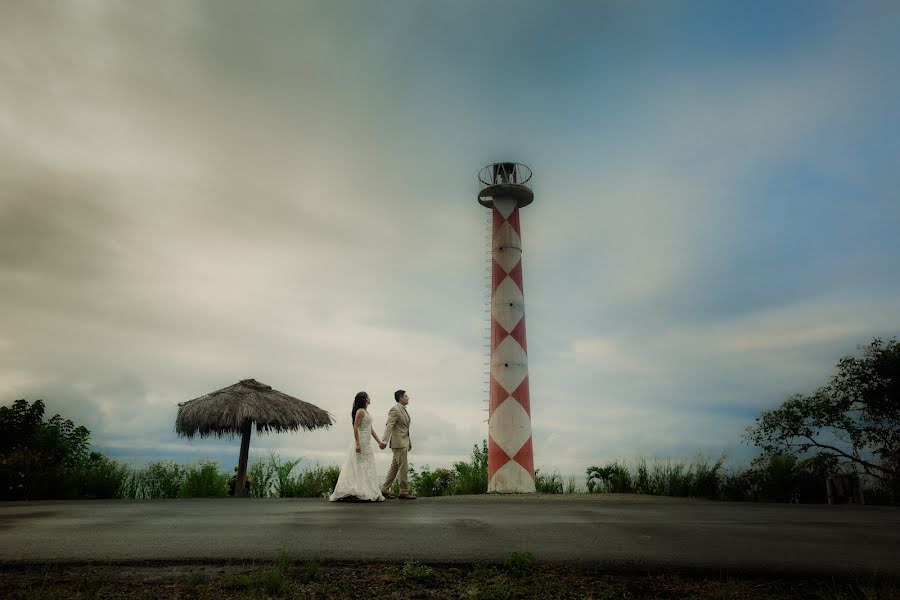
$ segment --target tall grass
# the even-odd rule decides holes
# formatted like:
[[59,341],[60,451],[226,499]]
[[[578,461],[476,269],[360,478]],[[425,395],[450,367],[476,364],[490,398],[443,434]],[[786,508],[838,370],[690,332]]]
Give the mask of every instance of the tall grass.
[[276,497],[295,497],[295,480],[292,476],[292,472],[297,465],[303,460],[302,457],[294,460],[287,460],[283,462],[277,455],[273,454],[271,458],[274,471],[274,487],[273,492]]
[[259,498],[269,497],[270,493],[273,488],[273,482],[275,475],[275,470],[272,459],[263,457],[257,457],[248,469],[248,476],[250,487],[250,495]]
[[540,493],[561,494],[565,493],[565,485],[561,476],[557,471],[547,474],[542,473],[540,469],[535,469],[535,485],[536,491]]
[[304,459],[284,460],[276,453],[272,453],[267,457],[258,457],[252,464],[248,472],[251,495],[259,498],[274,497],[322,497],[330,494],[336,484],[340,471],[339,467],[333,465],[323,466],[317,464],[298,471],[297,467]]
[[341,469],[335,465],[322,466],[318,464],[304,469],[295,475],[286,485],[281,497],[301,497],[308,498],[328,496],[334,490]]
[[707,457],[699,456],[693,463],[675,462],[669,460],[654,463],[648,466],[646,459],[640,458],[633,468],[615,461],[604,466],[591,466],[586,469],[588,491],[592,493],[635,493],[651,495],[714,498],[719,496],[722,488],[722,479],[721,470],[726,459],[723,454],[712,465]]
[[170,460],[150,462],[146,467],[131,470],[125,478],[120,491],[121,497],[135,499],[149,499],[176,498],[185,479],[186,469]]

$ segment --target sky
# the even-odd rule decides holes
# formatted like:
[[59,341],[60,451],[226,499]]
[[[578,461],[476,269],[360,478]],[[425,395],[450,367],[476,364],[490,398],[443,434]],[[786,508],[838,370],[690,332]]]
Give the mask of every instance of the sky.
[[[93,447],[127,461],[219,459],[227,470],[237,461],[238,440],[182,439],[173,432],[178,403],[252,377],[331,412],[332,429],[253,437],[250,458],[271,453],[321,464],[341,463],[351,443],[350,409],[355,392],[366,390],[377,430],[400,387],[409,392],[414,465],[449,466],[487,436],[485,226],[489,212],[476,203],[478,169],[494,161],[519,161],[532,167],[535,201],[521,212],[535,466],[575,474],[605,461],[728,456],[730,464],[746,463],[755,453],[740,438],[760,412],[827,383],[837,360],[873,338],[900,335],[900,76],[900,5],[894,2],[474,2],[401,1],[269,2],[84,0],[62,3],[15,0],[0,4],[0,404],[43,398],[47,408],[91,429]],[[383,472],[391,459],[385,451],[376,459]]]

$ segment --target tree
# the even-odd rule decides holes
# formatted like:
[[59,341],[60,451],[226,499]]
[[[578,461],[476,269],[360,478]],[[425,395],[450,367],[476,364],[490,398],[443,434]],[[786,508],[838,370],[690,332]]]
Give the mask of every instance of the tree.
[[837,373],[828,384],[809,395],[797,394],[790,397],[777,409],[763,412],[747,430],[745,440],[761,448],[767,455],[784,454],[799,457],[836,460],[840,464],[853,467],[885,483],[900,481],[900,366],[900,343],[895,339],[884,341],[875,337],[868,346],[861,346],[862,357],[846,356],[837,363]]
[[90,432],[83,426],[76,427],[73,422],[57,415],[44,422],[44,402],[38,399],[31,404],[23,399],[15,401],[11,407],[0,407],[0,498],[34,499],[77,494],[77,482],[73,481],[73,474],[89,460],[89,446]]

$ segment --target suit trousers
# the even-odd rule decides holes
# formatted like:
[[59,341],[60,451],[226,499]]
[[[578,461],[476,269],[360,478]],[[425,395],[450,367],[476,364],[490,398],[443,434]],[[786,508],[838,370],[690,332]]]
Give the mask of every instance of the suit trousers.
[[387,476],[386,480],[382,488],[382,493],[388,493],[392,484],[399,473],[399,488],[401,493],[408,493],[408,448],[392,448],[393,458]]

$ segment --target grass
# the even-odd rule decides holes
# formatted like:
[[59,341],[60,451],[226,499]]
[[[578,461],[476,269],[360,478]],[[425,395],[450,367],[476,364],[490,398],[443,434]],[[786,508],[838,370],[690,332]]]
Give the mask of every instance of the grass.
[[332,465],[327,466],[317,465],[300,470],[295,469],[304,459],[288,460],[283,461],[278,454],[272,453],[268,458],[258,457],[248,470],[251,495],[255,497],[324,497],[329,495],[334,488],[340,472],[339,467]]
[[[535,470],[535,491],[545,494],[573,494],[585,490],[591,493],[633,493],[664,496],[698,497],[731,501],[824,502],[824,475],[811,471],[807,463],[793,457],[773,456],[746,469],[725,468],[725,455],[713,460],[701,455],[692,461],[670,460],[649,461],[643,458],[631,462],[617,461],[588,467],[583,484],[572,477],[564,477],[557,471]],[[221,472],[217,462],[203,459],[187,465],[177,464],[170,460],[154,461],[141,468],[131,468],[99,453],[92,453],[75,476],[67,476],[66,485],[75,490],[64,497],[150,499],[225,496],[233,485],[234,475]],[[257,498],[288,497],[322,498],[331,494],[341,471],[336,465],[302,465],[303,459],[284,459],[274,452],[266,457],[257,457],[248,468],[250,495]],[[409,481],[411,493],[424,497],[483,494],[487,492],[488,455],[487,440],[475,445],[468,460],[455,462],[451,468],[410,467]],[[875,502],[892,503],[896,497],[882,494]],[[866,501],[870,503],[872,490],[866,488]],[[398,486],[394,484],[392,494],[398,494]]]
[[542,473],[540,469],[535,469],[535,485],[536,491],[540,493],[557,494],[561,494],[565,493],[565,485],[562,478],[559,473],[555,471],[549,474]]
[[219,472],[217,461],[200,461],[187,467],[184,471],[184,478],[178,490],[178,497],[211,497],[226,496],[228,487],[228,476]]
[[530,552],[526,550],[519,550],[510,553],[504,562],[504,567],[509,571],[518,573],[522,573],[530,570],[534,564],[535,560],[535,556]]
[[124,498],[141,499],[173,498],[178,496],[178,492],[185,478],[185,468],[169,460],[151,462],[144,468],[130,470],[125,477],[120,490],[120,496]]
[[228,578],[222,582],[223,587],[241,592],[260,592],[270,596],[280,596],[293,586],[292,575],[294,563],[294,557],[289,551],[282,549],[276,555],[271,565],[243,574]]
[[646,459],[640,458],[632,468],[618,460],[602,466],[591,466],[586,469],[586,482],[589,493],[634,493],[650,495],[715,498],[720,497],[724,486],[725,476],[722,471],[726,457],[722,455],[712,464],[707,457],[698,456],[692,463],[668,460],[648,464]]
[[399,579],[407,583],[420,584],[418,585],[429,583],[434,579],[434,572],[431,567],[414,562],[406,562],[399,570]]
[[300,571],[304,578],[308,581],[313,581],[319,576],[322,570],[322,566],[321,561],[317,558],[312,558],[303,562]]
[[[457,599],[551,598],[642,599],[656,598],[687,599],[790,599],[859,600],[900,598],[900,581],[882,578],[847,581],[820,579],[741,578],[725,575],[690,576],[674,572],[637,572],[612,574],[600,567],[538,564],[523,557],[530,554],[523,550],[508,557],[516,566],[482,564],[472,565],[426,565],[412,562],[401,565],[356,562],[332,564],[309,560],[298,564],[288,552],[282,551],[270,563],[255,565],[196,565],[189,575],[177,567],[150,565],[130,568],[130,580],[121,580],[118,565],[90,566],[56,566],[20,571],[5,569],[0,577],[0,597],[13,599],[68,600],[78,598],[150,598],[162,600],[180,598],[365,598],[403,599],[412,598]],[[307,564],[314,565],[314,576],[305,571]]]

